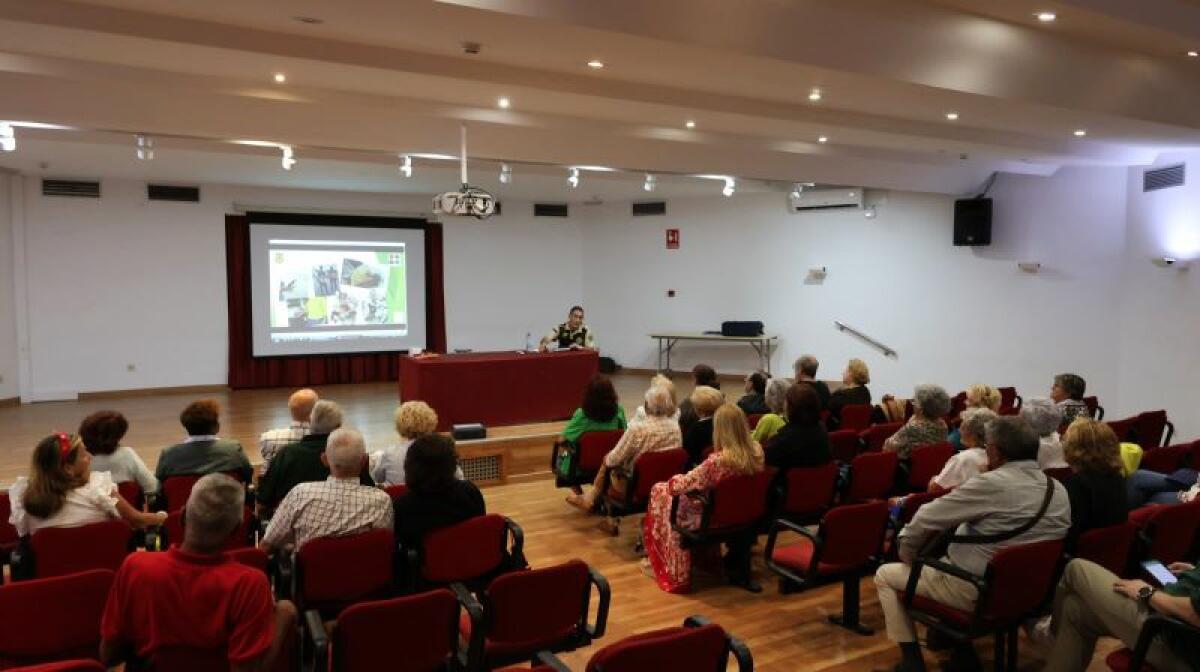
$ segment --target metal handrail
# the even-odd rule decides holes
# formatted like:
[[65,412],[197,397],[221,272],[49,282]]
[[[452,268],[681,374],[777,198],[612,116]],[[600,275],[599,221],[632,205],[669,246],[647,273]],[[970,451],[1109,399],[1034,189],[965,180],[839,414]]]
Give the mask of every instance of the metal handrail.
[[833,322],[839,331],[848,332],[881,351],[887,357],[897,357],[898,353],[893,349],[866,335],[856,329],[836,320]]

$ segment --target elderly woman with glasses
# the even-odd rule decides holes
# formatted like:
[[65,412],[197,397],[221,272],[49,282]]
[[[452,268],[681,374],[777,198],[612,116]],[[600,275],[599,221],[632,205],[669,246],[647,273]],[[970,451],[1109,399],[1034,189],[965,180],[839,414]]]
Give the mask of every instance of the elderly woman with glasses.
[[913,449],[921,446],[945,442],[948,433],[946,424],[943,417],[949,413],[951,405],[949,396],[944,388],[937,385],[923,384],[915,388],[913,400],[914,414],[904,426],[884,442],[884,450],[897,452],[901,460],[908,460]]

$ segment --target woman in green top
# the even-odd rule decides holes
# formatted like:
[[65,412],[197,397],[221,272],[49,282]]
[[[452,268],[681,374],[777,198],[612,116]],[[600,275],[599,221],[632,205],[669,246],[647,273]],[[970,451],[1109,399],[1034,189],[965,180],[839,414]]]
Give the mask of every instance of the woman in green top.
[[761,417],[752,435],[753,439],[761,444],[773,437],[786,425],[786,395],[791,384],[789,380],[781,378],[773,378],[768,383],[764,395],[765,403],[771,412],[766,414]]
[[585,390],[581,406],[576,410],[564,429],[562,435],[564,440],[573,444],[577,442],[582,434],[592,431],[613,430],[624,430],[627,426],[625,412],[619,403],[615,389],[610,379],[602,374],[596,374],[589,382]]

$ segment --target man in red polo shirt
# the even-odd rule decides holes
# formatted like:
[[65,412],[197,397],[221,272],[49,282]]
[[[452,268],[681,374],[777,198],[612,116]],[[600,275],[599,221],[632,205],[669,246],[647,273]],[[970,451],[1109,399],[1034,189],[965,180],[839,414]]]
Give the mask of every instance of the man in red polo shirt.
[[148,661],[162,647],[185,647],[203,650],[225,650],[233,672],[270,670],[296,621],[296,608],[288,601],[275,603],[266,577],[261,571],[233,561],[220,550],[230,535],[239,527],[243,516],[244,493],[243,486],[224,474],[210,474],[197,481],[187,502],[183,545],[173,545],[167,552],[130,554],[117,573],[102,620],[101,660],[113,666],[131,656]]

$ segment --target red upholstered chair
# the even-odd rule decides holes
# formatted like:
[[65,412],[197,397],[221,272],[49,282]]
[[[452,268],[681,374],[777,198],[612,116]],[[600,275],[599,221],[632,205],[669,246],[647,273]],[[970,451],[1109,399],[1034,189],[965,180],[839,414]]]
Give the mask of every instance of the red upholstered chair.
[[1145,660],[1154,639],[1171,632],[1177,639],[1200,640],[1200,629],[1180,619],[1156,613],[1152,613],[1143,623],[1133,650],[1125,648],[1113,652],[1106,657],[1105,663],[1112,672],[1138,672],[1142,670],[1154,670]]
[[439,587],[458,582],[463,583],[473,590],[481,589],[495,577],[507,570],[526,566],[523,553],[524,536],[521,527],[511,520],[496,513],[476,517],[455,525],[439,529],[427,535],[419,549],[407,549],[409,591],[424,587]]
[[898,454],[894,452],[875,452],[861,454],[851,462],[849,485],[843,495],[842,500],[847,503],[859,503],[871,500],[886,498],[895,484],[897,467],[899,463]]
[[881,451],[886,440],[894,434],[905,424],[899,421],[894,423],[886,423],[874,425],[861,432],[860,439],[866,452],[877,452]]
[[1124,442],[1132,441],[1132,434],[1138,418],[1137,416],[1132,416],[1121,420],[1111,421],[1106,423],[1115,433],[1119,441]]
[[825,465],[814,467],[798,467],[787,470],[783,475],[782,484],[784,491],[778,516],[793,523],[806,524],[818,521],[825,512],[832,505],[836,491],[836,481],[838,473],[837,463],[831,462]]
[[390,485],[384,488],[384,490],[393,501],[399,498],[408,492],[408,488],[406,484],[393,484],[395,485]]
[[227,555],[234,561],[247,566],[261,570],[264,574],[268,573],[269,559],[265,552],[255,547],[248,547],[244,548],[239,548],[226,551]]
[[1064,467],[1056,467],[1043,470],[1045,474],[1064,484],[1074,475],[1074,469],[1068,466]]
[[620,517],[645,512],[648,505],[651,490],[655,484],[669,480],[672,476],[682,473],[688,458],[687,452],[682,449],[671,449],[644,453],[638,457],[628,478],[626,488],[623,493],[609,487],[607,481],[604,486],[604,494],[601,504],[605,513],[619,523]]
[[13,562],[33,568],[27,575],[42,578],[65,575],[93,569],[106,569],[116,571],[129,553],[133,531],[125,521],[119,519],[70,528],[43,528],[30,536],[31,565],[24,560]]
[[1136,418],[1133,430],[1133,438],[1146,452],[1169,444],[1174,434],[1174,425],[1169,421],[1165,410],[1141,412]]
[[892,534],[885,537],[883,558],[887,562],[896,561],[898,557],[898,547],[896,543],[899,534],[908,523],[912,520],[923,505],[949,493],[952,489],[937,493],[921,492],[905,495],[897,518],[889,518],[889,524]]
[[[363,602],[347,607],[339,617],[331,639],[326,632],[318,611],[305,612],[305,630],[314,654],[313,672],[373,672],[384,667],[389,670],[420,672],[431,672],[450,668],[452,663],[465,669],[468,663],[458,644],[460,605],[454,594],[448,589],[437,589],[426,593],[384,600]],[[473,618],[480,619],[481,613],[477,608]]]
[[946,463],[955,453],[953,446],[947,442],[915,447],[910,454],[910,464],[907,483],[910,490],[914,492],[923,492],[927,491],[930,480],[939,474]]
[[861,431],[866,429],[871,425],[871,421],[873,410],[869,404],[855,404],[843,406],[840,413],[840,418],[839,429],[854,430]]
[[[737,661],[739,672],[753,672],[753,658],[745,644],[702,616],[691,616],[685,620],[682,627],[669,628],[637,634],[602,648],[593,655],[586,668],[586,672],[633,672],[685,670],[689,672],[725,672],[731,653]],[[537,662],[556,672],[570,672],[567,668],[551,655],[539,655]]]
[[99,652],[101,618],[114,575],[111,570],[91,570],[66,576],[17,582],[0,587],[0,646],[0,668],[74,659],[96,659]]
[[[593,639],[602,637],[605,631],[611,595],[607,580],[581,560],[572,560],[560,565],[505,574],[495,579],[478,597],[484,611],[482,624],[471,624],[464,616],[460,628],[463,639],[469,642],[468,659],[474,663],[474,669],[490,669],[533,659],[539,651],[567,651],[590,644]],[[596,623],[588,625],[588,618],[593,586],[598,597]],[[460,599],[470,599],[464,589],[460,591]]]
[[[172,544],[182,544],[184,536],[185,508],[181,508],[171,512],[167,517],[161,528],[162,537],[159,543],[160,550],[166,550]],[[247,507],[244,512],[243,522],[236,532],[230,536],[225,545],[223,550],[230,550],[248,547],[253,545],[253,533],[256,526],[253,510]]]
[[[958,642],[966,642],[988,634],[995,635],[995,671],[1016,670],[1019,625],[1038,611],[1051,597],[1058,581],[1063,559],[1064,541],[1055,540],[1008,546],[996,552],[982,577],[936,558],[921,557],[914,561],[904,597],[905,607],[912,618]],[[964,580],[976,587],[979,595],[973,612],[964,611],[916,594],[921,573],[925,565]]]
[[316,608],[327,620],[335,618],[344,609],[354,603],[391,596],[393,589],[394,545],[393,531],[389,529],[374,529],[363,533],[341,537],[324,537],[308,541],[295,553],[288,572],[286,558],[282,560],[284,579],[290,578],[292,598],[301,612]]
[[[872,572],[878,563],[889,518],[888,504],[882,500],[861,504],[835,507],[824,515],[815,536],[799,525],[780,519],[775,521],[768,536],[765,552],[767,567],[781,577],[780,592],[799,590],[837,580],[843,581],[843,614],[828,617],[831,622],[862,635],[870,635],[874,632],[859,622],[859,584],[862,577]],[[798,543],[776,549],[778,533],[788,529],[803,536]]]
[[1200,525],[1200,500],[1185,504],[1165,505],[1149,505],[1131,512],[1129,517],[1131,522],[1139,527],[1139,558],[1160,560],[1164,565],[1179,561],[1192,561],[1191,554]]
[[963,391],[951,398],[951,409],[948,418],[948,422],[952,420],[957,420],[966,407],[967,392]]
[[[593,482],[605,456],[615,447],[623,435],[625,430],[604,430],[584,432],[575,444],[567,442],[556,442],[552,448],[551,461],[551,470],[556,476],[556,487],[566,487],[588,484]],[[560,454],[564,451],[574,452],[574,458],[571,462],[571,468],[568,473],[560,473],[559,466]]]
[[2,490],[0,494],[0,584],[3,584],[3,565],[9,564],[12,553],[17,548],[19,541],[19,535],[16,529],[9,521],[11,514],[11,504],[7,490]]
[[1088,396],[1083,398],[1083,401],[1087,407],[1091,418],[1098,421],[1102,421],[1105,413],[1104,408],[1098,404],[1098,400],[1096,396]]
[[[677,517],[680,495],[673,498],[670,518],[672,527],[681,537],[684,546],[694,547],[717,543],[734,543],[744,540],[746,535],[754,535],[765,519],[768,509],[768,496],[776,471],[769,468],[759,473],[728,478],[709,491],[688,493],[684,495],[701,501],[703,505],[700,526],[694,530],[679,526]],[[749,580],[743,587],[757,593],[761,588]]]
[[1021,408],[1023,401],[1022,397],[1018,395],[1015,387],[1002,387],[998,389],[1001,396],[1001,400],[998,413],[1001,415],[1015,415]]
[[759,422],[765,414],[751,414],[747,416],[749,428],[753,431],[757,426]]
[[1074,551],[1074,557],[1088,560],[1100,565],[1119,576],[1126,576],[1130,558],[1138,527],[1128,521],[1117,525],[1089,530],[1079,536]]
[[1169,474],[1179,469],[1187,466],[1192,452],[1193,444],[1182,444],[1150,449],[1144,449],[1139,468],[1165,474]]
[[7,668],[9,672],[106,672],[107,668],[95,660],[78,659],[28,666],[24,666],[13,668]]
[[[157,505],[169,512],[176,510],[185,506],[191,491],[197,481],[206,474],[192,474],[167,477],[162,481],[160,491],[161,499],[166,501]],[[243,477],[237,472],[223,472],[241,483]],[[251,501],[249,496],[246,501]]]
[[145,503],[145,495],[140,485],[135,481],[128,481],[117,484],[119,495],[134,508],[138,510],[143,510]]
[[849,463],[860,453],[862,445],[858,430],[841,429],[828,434],[833,459],[839,462]]

